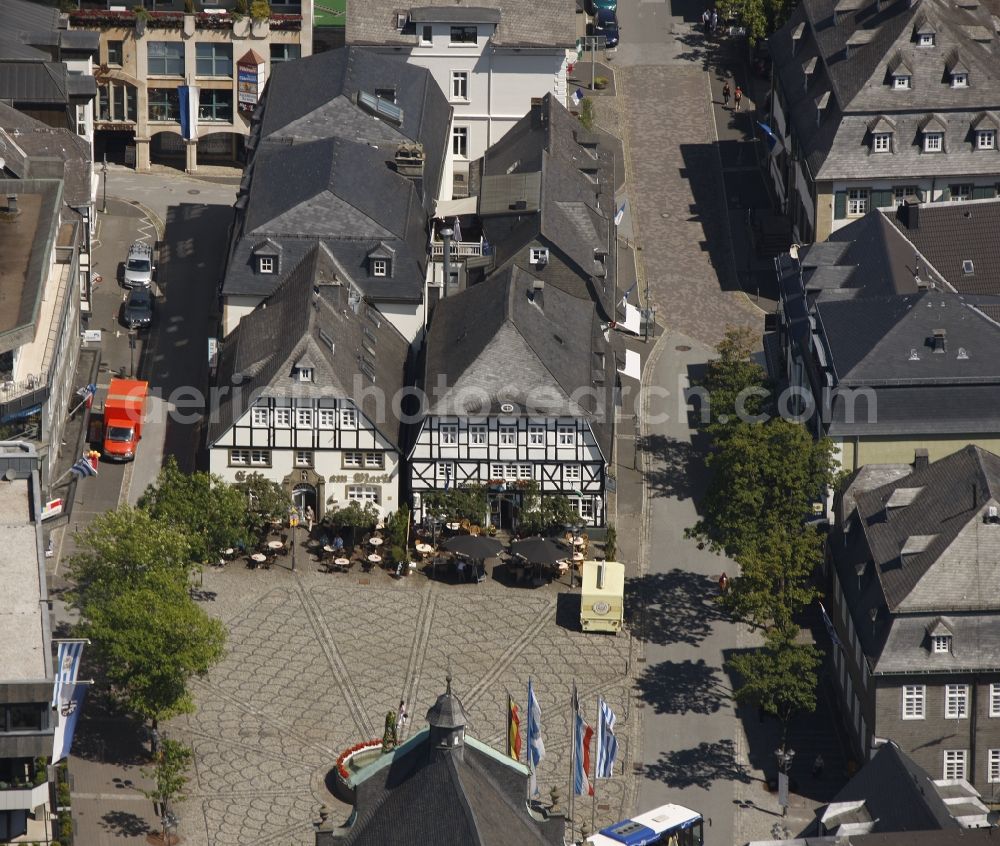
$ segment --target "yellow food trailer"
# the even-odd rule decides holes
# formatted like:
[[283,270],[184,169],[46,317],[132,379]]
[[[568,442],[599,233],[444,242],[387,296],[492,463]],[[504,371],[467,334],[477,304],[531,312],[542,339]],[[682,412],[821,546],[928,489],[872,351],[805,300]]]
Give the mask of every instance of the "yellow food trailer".
[[582,579],[580,621],[583,632],[611,632],[616,633],[622,629],[624,618],[624,594],[625,568],[623,563],[608,561],[585,560],[582,567]]

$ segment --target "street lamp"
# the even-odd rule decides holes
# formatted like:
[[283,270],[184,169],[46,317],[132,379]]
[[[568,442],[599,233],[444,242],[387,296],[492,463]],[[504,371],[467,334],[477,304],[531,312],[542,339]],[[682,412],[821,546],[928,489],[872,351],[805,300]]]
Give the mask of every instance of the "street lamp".
[[103,178],[103,199],[101,212],[107,214],[107,181],[108,167],[106,151],[103,158],[102,172]]
[[564,527],[566,531],[572,534],[571,544],[570,577],[570,587],[572,590],[575,586],[575,557],[577,549],[577,540],[583,525],[578,524],[568,524]]
[[289,515],[289,524],[292,531],[291,544],[292,542],[292,572],[296,572],[296,531],[299,521],[299,516],[296,508],[291,508]]
[[786,816],[789,802],[789,789],[788,776],[795,754],[794,750],[783,746],[774,751],[778,765],[778,803],[782,810],[782,816]]

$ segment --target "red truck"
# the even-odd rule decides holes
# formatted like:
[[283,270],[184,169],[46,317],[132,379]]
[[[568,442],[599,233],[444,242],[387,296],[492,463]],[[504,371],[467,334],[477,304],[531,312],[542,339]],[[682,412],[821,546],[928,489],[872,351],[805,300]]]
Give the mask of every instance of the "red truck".
[[103,439],[103,457],[109,460],[133,461],[141,437],[148,396],[148,385],[146,381],[116,378],[111,381],[104,406]]

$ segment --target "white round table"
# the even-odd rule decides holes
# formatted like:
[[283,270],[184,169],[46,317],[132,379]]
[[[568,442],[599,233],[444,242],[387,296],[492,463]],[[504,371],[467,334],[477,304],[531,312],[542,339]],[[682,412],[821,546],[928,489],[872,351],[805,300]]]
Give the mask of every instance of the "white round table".
[[250,556],[255,563],[260,564],[266,562],[266,556],[262,553],[255,553]]
[[270,541],[267,545],[269,549],[276,550],[281,549],[284,545],[282,541],[278,540]]
[[323,547],[323,551],[327,553],[332,554],[336,552],[336,551],[332,546],[328,545],[324,545]]
[[369,539],[370,545],[376,548],[383,544],[383,539],[379,537],[373,537]]
[[585,545],[586,541],[581,537],[577,537],[573,541],[573,546],[578,547]]
[[584,553],[580,552],[573,552],[573,562],[581,562],[585,559]]
[[434,552],[434,547],[428,544],[419,543],[414,546],[417,552],[422,555],[428,555]]
[[235,553],[235,549],[233,548],[227,548],[223,550],[222,554],[226,556],[231,556]]
[[447,523],[446,526],[447,529],[454,532],[459,530],[461,528],[461,524],[456,522],[451,523]]
[[382,559],[378,554],[373,553],[368,556],[368,561],[374,564],[381,563]]
[[346,558],[338,558],[333,562],[336,566],[344,568],[348,567],[350,564],[350,560]]

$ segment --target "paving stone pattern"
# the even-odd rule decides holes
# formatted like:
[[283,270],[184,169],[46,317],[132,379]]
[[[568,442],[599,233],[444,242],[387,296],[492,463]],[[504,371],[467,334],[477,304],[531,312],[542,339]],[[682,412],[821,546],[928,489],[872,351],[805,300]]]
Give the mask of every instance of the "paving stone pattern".
[[[228,656],[205,678],[194,682],[197,713],[173,721],[166,731],[194,747],[195,763],[186,801],[178,809],[185,843],[212,846],[243,846],[247,843],[304,846],[313,843],[312,823],[321,804],[329,804],[345,820],[351,810],[334,799],[324,785],[340,751],[357,742],[381,736],[385,714],[405,698],[411,718],[406,734],[424,728],[426,712],[443,689],[448,671],[467,712],[469,734],[497,749],[505,747],[505,703],[509,691],[525,713],[527,677],[533,677],[542,710],[546,756],[539,770],[541,796],[557,785],[565,808],[569,776],[569,700],[575,678],[587,720],[594,722],[597,695],[604,695],[618,715],[623,748],[616,777],[599,785],[597,822],[604,825],[627,816],[634,786],[628,749],[629,637],[586,635],[563,624],[573,617],[574,596],[559,597],[559,585],[533,590],[512,589],[492,580],[478,586],[433,583],[418,575],[397,583],[376,572],[366,586],[356,577],[313,573],[310,561],[295,575],[283,570],[249,572],[237,565],[206,573],[204,588],[217,596],[205,609],[224,620],[229,630]],[[591,819],[591,799],[577,799],[576,825]]]

